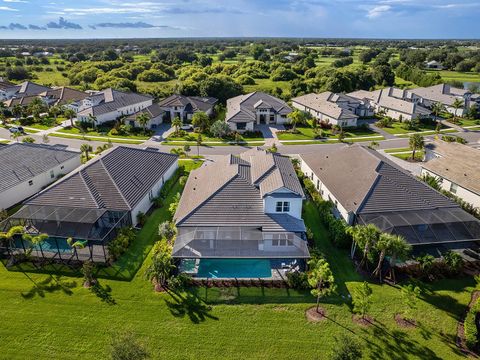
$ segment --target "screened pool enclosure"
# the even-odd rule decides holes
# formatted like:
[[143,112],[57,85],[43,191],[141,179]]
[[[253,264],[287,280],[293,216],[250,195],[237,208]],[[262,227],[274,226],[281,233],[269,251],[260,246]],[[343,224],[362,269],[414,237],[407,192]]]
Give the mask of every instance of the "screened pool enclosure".
[[0,244],[0,249],[3,254],[14,255],[28,252],[33,256],[52,260],[71,261],[75,260],[84,261],[89,260],[97,262],[106,262],[108,258],[108,250],[106,246],[108,242],[115,238],[119,229],[123,227],[131,226],[131,218],[128,211],[117,211],[102,209],[91,209],[68,207],[60,207],[40,205],[25,205],[18,211],[0,224],[0,231],[6,231],[14,226],[23,226],[24,233],[34,236],[41,234],[47,234],[49,238],[36,245],[34,245],[23,239],[21,235],[17,235],[13,238]]

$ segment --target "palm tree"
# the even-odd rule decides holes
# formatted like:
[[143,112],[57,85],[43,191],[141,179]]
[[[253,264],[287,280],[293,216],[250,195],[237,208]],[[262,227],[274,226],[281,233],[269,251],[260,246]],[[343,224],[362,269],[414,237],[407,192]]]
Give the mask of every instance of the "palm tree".
[[380,146],[378,145],[380,145],[378,141],[372,140],[369,146],[369,149],[370,147],[373,151],[374,150]]
[[49,142],[49,138],[48,134],[43,134],[42,138],[42,142],[46,144],[50,143]]
[[88,122],[93,124],[93,127],[96,128],[97,119],[94,115],[90,114],[88,116]]
[[143,127],[143,131],[145,134],[146,130],[146,126],[150,120],[150,116],[147,113],[143,112],[141,114],[137,115],[136,119],[139,124]]
[[64,111],[64,116],[68,118],[69,119],[71,123],[71,127],[74,127],[73,119],[75,118],[76,114],[74,110],[69,108]]
[[316,306],[316,311],[319,312],[319,304],[321,298],[330,294],[335,291],[336,287],[335,282],[332,271],[331,271],[328,263],[325,259],[321,258],[312,258],[308,263],[310,270],[308,273],[308,283],[312,288],[311,292],[314,297],[315,295],[317,299]]
[[86,247],[87,241],[73,241],[73,237],[72,239],[71,237],[67,239],[67,244],[72,248],[74,252],[73,256],[77,258],[77,262],[79,260],[78,253],[78,249],[83,249]]
[[457,98],[452,104],[451,107],[455,109],[454,117],[453,118],[453,122],[456,123],[457,121],[457,113],[458,109],[463,108],[464,106],[464,101],[460,99]]
[[197,156],[199,156],[199,148],[202,144],[203,139],[201,134],[198,134],[196,141],[197,149]]
[[167,253],[163,252],[155,255],[152,259],[152,263],[148,267],[145,272],[145,276],[149,281],[154,282],[156,291],[160,291],[161,289],[165,287],[167,280],[170,276],[172,271],[175,267],[172,262],[171,256]]
[[59,106],[55,105],[50,108],[50,112],[54,117],[56,123],[57,120],[58,115],[62,112],[62,110]]
[[424,139],[421,135],[417,133],[418,134],[412,134],[409,139],[409,146],[412,151],[412,160],[415,160],[416,151],[418,150],[422,150],[423,149],[425,145],[424,143]]
[[[385,256],[391,256],[391,263],[394,267],[397,258],[403,258],[411,251],[411,246],[407,244],[404,238],[400,236],[386,233],[382,233],[379,237],[375,247],[380,253],[378,263],[376,268],[372,274],[374,276],[379,276],[381,281],[382,275],[381,270]],[[394,273],[392,269],[393,277]]]
[[89,153],[93,151],[92,146],[88,144],[84,143],[85,144],[82,144],[80,148],[81,152],[85,154],[86,161],[88,161],[89,157]]
[[438,102],[435,102],[432,106],[431,110],[435,117],[435,119],[438,123],[439,120],[438,119],[440,114],[445,111],[445,107],[442,103]]
[[175,128],[175,133],[178,134],[179,130],[179,129],[182,125],[182,121],[178,116],[176,117],[172,120],[172,126],[176,127]]
[[306,117],[305,113],[299,110],[294,110],[294,111],[288,114],[287,116],[290,121],[290,123],[292,126],[292,131],[294,132],[296,131],[296,127],[298,124],[302,124],[305,123],[306,119]]
[[49,236],[48,234],[43,233],[36,236],[33,236],[29,234],[23,234],[22,237],[24,241],[27,241],[31,243],[31,246],[29,250],[29,254],[32,252],[34,247],[38,246],[42,255],[43,258],[44,256],[43,250],[41,244],[50,237]]
[[12,226],[8,231],[4,232],[0,232],[0,242],[6,242],[10,245],[7,247],[9,254],[11,246],[13,249],[14,245],[12,243],[15,236],[16,235],[22,235],[24,232],[24,227],[22,226]]
[[363,249],[363,253],[361,262],[359,264],[359,268],[361,268],[368,263],[368,257],[378,241],[381,233],[379,229],[375,225],[371,224],[364,225],[366,226],[358,225],[354,226],[347,229],[348,233],[351,235],[354,242],[358,247]]
[[13,106],[12,111],[13,115],[14,115],[16,120],[17,120],[22,116],[23,112],[23,107],[21,105],[17,104]]

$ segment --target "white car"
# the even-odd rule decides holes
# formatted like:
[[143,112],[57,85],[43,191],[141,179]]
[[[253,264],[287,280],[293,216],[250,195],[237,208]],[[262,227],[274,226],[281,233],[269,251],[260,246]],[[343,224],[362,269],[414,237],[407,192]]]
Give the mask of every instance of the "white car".
[[191,130],[193,129],[193,125],[191,124],[182,124],[182,127],[181,125],[180,129],[185,130]]

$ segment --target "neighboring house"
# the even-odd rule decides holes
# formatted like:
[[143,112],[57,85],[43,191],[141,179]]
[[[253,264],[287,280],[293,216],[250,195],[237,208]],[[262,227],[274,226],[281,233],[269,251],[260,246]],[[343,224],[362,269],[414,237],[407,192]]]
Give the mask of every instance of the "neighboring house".
[[[70,238],[85,244],[84,249],[78,250],[80,259],[104,262],[108,260],[108,242],[114,239],[119,229],[137,224],[137,215],[148,211],[163,185],[174,173],[178,167],[177,156],[152,150],[146,150],[119,146],[109,150],[96,157],[24,203],[21,209],[10,217],[4,224],[5,228],[19,223],[24,225],[32,234],[45,233],[50,236],[43,247],[41,256],[64,259],[73,257],[72,250],[66,239]],[[24,244],[18,244],[11,251],[20,251]]]
[[13,87],[14,85],[6,80],[2,77],[0,77],[0,101],[8,100],[7,99],[7,89],[9,89]]
[[211,259],[255,259],[268,264],[268,273],[266,277],[270,277],[270,266],[274,267],[297,262],[309,257],[305,234],[306,229],[302,217],[302,202],[305,196],[290,159],[284,156],[257,149],[252,149],[238,156],[227,155],[212,163],[206,163],[199,169],[192,171],[188,179],[174,218],[178,232],[173,251],[173,257],[183,263],[194,260],[197,264],[199,269],[193,274],[201,277],[205,275],[202,267],[211,265]]
[[301,155],[301,168],[305,175],[309,177],[324,200],[333,202],[335,215],[342,218],[349,224],[374,224],[382,231],[403,236],[414,248],[416,252],[468,246],[475,241],[480,240],[480,221],[466,212],[455,202],[417,179],[376,151],[362,146],[350,146],[321,156],[315,153]]
[[157,103],[153,103],[153,104],[143,109],[138,112],[128,116],[124,119],[124,123],[129,125],[133,127],[144,127],[137,119],[139,115],[144,113],[147,114],[150,120],[148,122],[145,126],[150,129],[156,129],[163,121],[165,113],[163,109]]
[[434,60],[431,61],[423,63],[425,64],[425,68],[427,69],[440,70],[444,69],[443,65],[439,62]]
[[475,207],[480,208],[480,150],[458,143],[449,143],[439,140],[430,143],[425,146],[426,151],[425,162],[421,164],[422,168],[422,176],[427,174],[437,178],[442,189],[449,191]]
[[297,97],[292,99],[292,106],[298,109],[309,113],[320,122],[324,122],[343,127],[356,127],[358,118],[368,116],[373,116],[373,110],[368,101],[358,99],[342,94],[338,94],[330,92],[324,92],[320,94],[312,93]]
[[[468,90],[455,88],[447,84],[440,84],[428,87],[411,89],[407,91],[408,96],[414,101],[426,107],[431,108],[435,103],[439,103],[443,104],[448,112],[457,116],[464,116],[469,108],[475,103],[480,104],[480,96],[472,93]],[[463,102],[463,106],[458,109],[453,108],[453,103],[458,99]]]
[[410,120],[418,118],[430,116],[431,112],[430,110],[424,107],[408,98],[408,94],[406,90],[391,87],[383,89],[370,92],[362,90],[353,92],[348,94],[349,96],[367,101],[369,101],[371,106],[375,108],[375,112],[382,112],[387,116],[397,120]]
[[89,122],[93,116],[96,120],[97,124],[115,120],[123,116],[127,116],[138,112],[152,105],[154,100],[151,96],[141,94],[125,92],[110,88],[91,95],[78,102],[77,111],[77,119],[80,121]]
[[2,164],[2,169],[0,172],[0,209],[6,209],[34,195],[53,182],[60,176],[66,174],[71,171],[80,166],[80,153],[66,150],[63,148],[54,146],[20,143],[15,143],[7,146],[0,147],[0,164]]
[[15,98],[30,97],[28,96],[38,95],[43,92],[51,90],[51,88],[44,86],[28,81],[22,83],[17,85],[13,85],[4,89],[3,92],[3,100],[8,100],[15,97]]
[[227,105],[226,120],[232,131],[237,131],[241,132],[254,130],[255,125],[264,124],[284,124],[288,122],[287,116],[292,110],[284,101],[273,96],[262,92],[253,92],[248,94],[235,97],[227,100]]
[[59,87],[40,93],[38,96],[49,106],[53,106],[58,105],[62,106],[64,105],[68,106],[70,104],[84,100],[84,99],[90,95],[88,93],[71,88],[67,87]]
[[166,120],[171,120],[178,116],[183,122],[189,122],[192,118],[193,114],[200,111],[205,113],[210,116],[214,116],[214,107],[218,100],[212,97],[207,97],[187,96],[175,94],[168,97],[160,101],[159,105],[166,115]]

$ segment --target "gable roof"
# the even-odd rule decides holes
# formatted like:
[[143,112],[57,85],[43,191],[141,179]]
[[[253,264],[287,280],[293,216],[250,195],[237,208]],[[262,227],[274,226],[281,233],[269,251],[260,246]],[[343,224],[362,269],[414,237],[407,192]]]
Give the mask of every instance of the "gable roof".
[[22,143],[16,143],[6,146],[0,147],[0,164],[2,164],[2,169],[0,172],[0,192],[26,181],[40,174],[44,173],[61,164],[69,160],[81,156],[78,152],[69,151],[59,147],[46,145]]
[[235,97],[227,100],[227,112],[225,121],[230,122],[248,122],[256,120],[256,108],[268,108],[281,115],[286,115],[293,110],[282,100],[263,92],[253,92],[248,94]]
[[28,81],[26,81],[20,84],[16,85],[15,85],[8,89],[7,88],[8,91],[13,90],[17,95],[24,96],[37,95],[45,91],[47,91],[51,89],[51,88]]
[[56,100],[54,104],[61,105],[66,104],[70,102],[79,101],[84,99],[90,95],[85,92],[81,91],[68,87],[59,87],[40,93],[39,96],[46,97]]
[[[280,189],[290,192],[293,197],[304,197],[303,191],[289,158],[281,155],[268,153],[261,150],[253,149],[239,156],[228,155],[213,163],[206,163],[199,169],[192,171],[188,179],[180,202],[174,217],[178,225],[193,226],[254,226],[280,230],[288,224],[298,224],[298,221],[287,221],[281,216],[276,218],[264,213],[263,204],[263,198],[272,192]],[[303,231],[297,227],[294,231]]]
[[176,107],[174,106],[181,107],[190,106],[193,112],[197,111],[201,111],[205,112],[211,109],[217,103],[218,99],[211,97],[186,96],[178,94],[174,94],[164,99],[159,102],[159,106],[163,108]]
[[447,84],[439,84],[434,86],[419,88],[408,90],[409,92],[428,100],[441,103],[448,106],[452,105],[457,98],[463,100],[464,95],[470,91],[462,89],[452,87]]
[[441,207],[458,207],[456,203],[416,179],[379,153],[375,151],[362,146],[349,146],[323,156],[316,154],[302,154],[301,157],[342,206],[348,211],[356,213],[384,212],[404,210],[420,210],[433,209]]
[[139,94],[137,93],[125,92],[109,88],[100,92],[88,97],[99,97],[102,99],[98,105],[95,105],[79,112],[79,115],[90,115],[96,116],[116,111],[120,108],[133,105],[153,99],[150,95]]
[[137,116],[144,113],[148,115],[151,120],[160,116],[164,113],[164,110],[160,107],[158,103],[153,103],[153,104],[133,114],[132,114],[125,118],[125,120],[134,120],[138,117]]
[[27,205],[44,205],[91,209],[132,210],[139,202],[163,176],[168,169],[177,161],[177,156],[160,152],[120,146],[114,148],[90,161],[80,168],[55,184],[46,189],[28,201]]
[[437,140],[426,145],[427,151],[432,151],[440,156],[421,164],[423,168],[451,181],[458,185],[475,193],[480,195],[480,150],[464,145],[457,143],[448,143],[441,140]]

